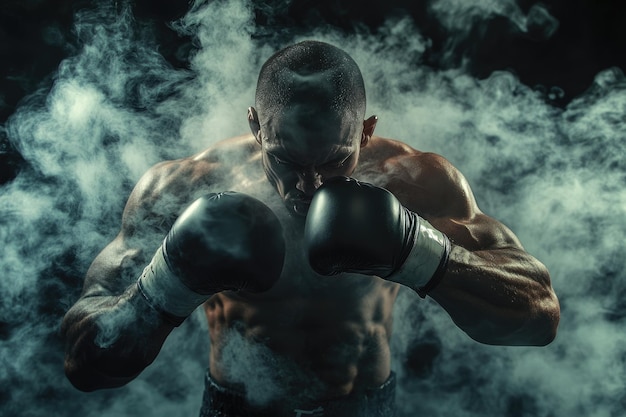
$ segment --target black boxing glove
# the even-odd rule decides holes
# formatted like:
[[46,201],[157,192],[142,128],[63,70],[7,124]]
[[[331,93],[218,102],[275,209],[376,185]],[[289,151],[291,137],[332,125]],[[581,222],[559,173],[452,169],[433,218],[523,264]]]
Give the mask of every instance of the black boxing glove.
[[382,188],[346,177],[336,177],[325,181],[314,195],[307,215],[305,227],[305,247],[311,267],[319,274],[326,275],[348,272],[378,276],[410,287],[423,297],[438,283],[445,270],[450,250],[450,243],[447,237],[415,213],[402,206],[393,194]]
[[270,289],[279,278],[282,270],[285,253],[285,245],[281,225],[275,214],[261,201],[242,193],[227,192],[206,195],[197,199],[181,214],[137,282],[140,292],[150,304],[177,326],[197,307],[215,293],[226,290],[242,290],[260,292]]

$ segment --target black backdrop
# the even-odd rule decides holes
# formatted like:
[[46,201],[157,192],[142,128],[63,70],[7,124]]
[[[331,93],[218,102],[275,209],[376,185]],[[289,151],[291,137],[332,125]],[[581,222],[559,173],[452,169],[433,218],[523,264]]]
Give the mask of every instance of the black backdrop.
[[[432,46],[419,64],[442,68],[455,67],[467,58],[469,72],[479,78],[485,78],[495,70],[504,69],[514,72],[528,86],[558,87],[564,92],[553,99],[561,107],[587,89],[596,74],[602,70],[614,66],[626,69],[626,3],[615,0],[551,0],[541,2],[559,23],[557,31],[547,39],[542,31],[522,33],[504,18],[495,17],[472,29],[470,36],[450,47],[447,29],[429,16],[426,0],[363,1],[359,2],[335,0],[295,0],[285,7],[281,1],[255,1],[256,21],[264,35],[280,38],[280,33],[292,34],[323,25],[330,25],[349,32],[358,27],[374,31],[392,14],[408,14],[414,19],[424,36],[432,40]],[[75,10],[98,5],[95,1],[5,0],[0,9],[0,126],[24,97],[50,84],[51,77],[62,59],[75,51],[79,41],[72,36],[72,23]],[[193,48],[192,41],[173,32],[167,23],[179,18],[189,9],[188,1],[137,0],[132,2],[137,19],[151,27],[165,57],[173,66],[185,67],[189,50]],[[0,143],[0,183],[10,180],[23,162],[3,136]],[[531,0],[518,0],[521,9],[527,11],[535,2]]]
[[[626,70],[626,4],[617,1],[559,0],[539,2],[517,1],[523,15],[532,16],[524,32],[510,18],[495,14],[464,28],[442,23],[429,6],[434,1],[295,1],[252,1],[254,21],[253,37],[276,46],[315,29],[328,28],[348,34],[368,34],[372,40],[383,36],[379,30],[391,19],[409,15],[429,45],[407,65],[431,68],[434,72],[458,68],[480,83],[499,70],[506,70],[536,94],[532,99],[523,93],[516,98],[532,101],[532,106],[513,104],[513,109],[537,109],[538,117],[519,115],[529,126],[528,144],[515,144],[506,137],[519,138],[515,130],[494,130],[477,122],[460,124],[459,131],[469,132],[468,154],[485,156],[483,163],[461,153],[456,130],[444,148],[466,174],[487,208],[505,220],[549,267],[564,311],[559,339],[544,351],[493,350],[456,338],[457,347],[441,341],[453,332],[438,318],[414,340],[404,340],[409,349],[401,356],[408,373],[425,379],[415,385],[427,394],[406,403],[437,415],[449,399],[441,392],[453,392],[458,416],[483,416],[493,409],[509,416],[560,416],[556,403],[576,417],[595,415],[624,415],[623,381],[626,352],[619,332],[626,320],[623,235],[626,231],[624,187],[624,80],[616,75],[615,88],[606,87],[597,94],[587,94],[598,74],[612,66]],[[182,415],[166,406],[195,408],[195,399],[185,396],[186,382],[149,385],[155,377],[168,378],[173,369],[161,364],[127,390],[83,395],[72,388],[62,376],[62,346],[57,330],[62,314],[78,296],[84,272],[93,256],[115,231],[123,201],[138,174],[125,172],[117,180],[112,167],[108,185],[119,191],[117,198],[104,203],[75,191],[80,176],[67,180],[55,170],[42,170],[36,157],[20,155],[6,128],[15,113],[30,106],[45,114],[44,104],[58,77],[60,63],[81,53],[85,34],[75,30],[75,13],[107,3],[92,1],[4,1],[0,7],[0,232],[4,244],[2,266],[23,266],[25,270],[7,269],[0,296],[0,362],[8,371],[0,373],[0,415],[86,415],[142,415],[143,389],[162,402],[149,407],[164,415]],[[185,70],[200,46],[197,38],[173,30],[170,23],[186,14],[189,5],[186,1],[131,1],[135,29],[146,42],[152,42],[171,68]],[[52,202],[51,220],[29,215],[30,206],[16,210],[11,203],[25,197],[36,208],[39,199]],[[132,97],[123,103],[138,120],[147,112],[143,102]],[[519,351],[525,359],[516,366],[517,376],[490,378],[491,369],[507,370],[516,364]],[[113,154],[120,139],[102,139]],[[523,149],[526,145],[538,159],[525,162]],[[517,381],[543,381],[555,377],[538,388]],[[190,335],[193,327],[180,329],[180,338]],[[75,234],[74,226],[85,229],[90,235]],[[62,239],[63,243],[49,252],[44,249]],[[500,160],[506,148],[514,149],[512,155]],[[543,127],[540,116],[557,125]],[[470,363],[491,363],[482,370]],[[12,292],[9,281],[15,281],[19,290]],[[605,396],[594,390],[614,389]],[[121,10],[125,2],[110,2]],[[435,328],[443,328],[445,336],[437,335]],[[27,345],[33,354],[21,355]],[[170,348],[163,360],[172,360]],[[551,142],[545,151],[541,141]],[[486,386],[497,394],[486,394]]]

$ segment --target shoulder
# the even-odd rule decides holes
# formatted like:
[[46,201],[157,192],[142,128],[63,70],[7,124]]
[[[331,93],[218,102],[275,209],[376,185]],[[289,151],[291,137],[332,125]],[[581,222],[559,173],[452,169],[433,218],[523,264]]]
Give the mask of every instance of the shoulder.
[[255,150],[253,144],[254,140],[250,134],[220,141],[200,152],[180,159],[163,161],[152,166],[139,180],[130,195],[124,211],[123,225],[131,231],[134,224],[152,219],[158,229],[168,230],[175,219],[186,206],[201,195],[215,191],[215,187],[220,187],[229,177],[235,167],[245,163],[247,159],[253,157]]
[[[378,178],[379,185],[389,190],[408,208],[426,217],[443,217],[468,218],[477,214],[478,209],[470,187],[464,175],[449,161],[444,157],[435,153],[419,151],[404,143],[397,140],[373,137],[371,143],[362,150],[366,165],[382,174]],[[367,151],[369,145],[373,146]]]

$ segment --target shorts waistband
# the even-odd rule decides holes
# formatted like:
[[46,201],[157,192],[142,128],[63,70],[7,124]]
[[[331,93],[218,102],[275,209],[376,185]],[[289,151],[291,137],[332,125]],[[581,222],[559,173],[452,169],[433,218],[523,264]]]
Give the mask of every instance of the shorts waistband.
[[275,403],[265,408],[257,408],[248,404],[243,393],[222,386],[212,379],[208,371],[205,378],[205,389],[200,417],[317,417],[395,417],[395,394],[396,378],[395,373],[391,372],[390,376],[381,386],[369,389],[357,395],[349,395],[334,399],[321,401],[311,404],[293,405],[287,406],[288,401],[281,403]]

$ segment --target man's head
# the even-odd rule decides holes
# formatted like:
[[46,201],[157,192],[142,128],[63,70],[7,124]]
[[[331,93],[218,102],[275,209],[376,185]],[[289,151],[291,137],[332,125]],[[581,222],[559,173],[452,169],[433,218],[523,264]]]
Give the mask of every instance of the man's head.
[[248,114],[251,129],[262,149],[263,165],[268,179],[276,189],[288,208],[296,214],[305,215],[313,194],[326,178],[342,175],[350,176],[357,165],[361,147],[366,145],[375,128],[376,118],[372,117],[364,121],[365,107],[365,89],[361,73],[356,63],[347,53],[329,44],[313,41],[304,41],[281,50],[268,59],[260,71],[256,93],[256,108],[250,108]]

